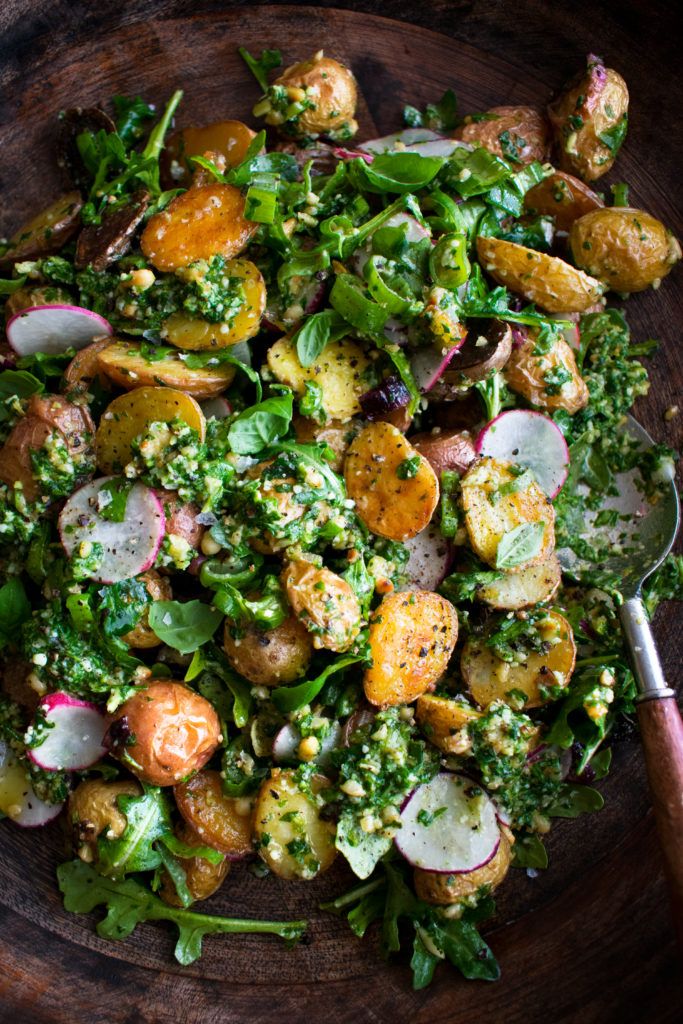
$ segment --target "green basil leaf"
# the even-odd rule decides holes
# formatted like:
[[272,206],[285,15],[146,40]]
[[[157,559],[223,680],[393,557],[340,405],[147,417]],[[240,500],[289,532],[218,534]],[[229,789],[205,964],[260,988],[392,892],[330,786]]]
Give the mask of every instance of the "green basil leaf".
[[0,401],[15,396],[19,398],[26,398],[43,392],[45,388],[44,383],[32,374],[24,370],[8,370],[0,371]]
[[288,713],[312,702],[321,690],[329,677],[335,673],[361,661],[361,656],[348,654],[343,656],[336,661],[327,666],[319,676],[312,680],[303,682],[295,686],[287,686],[274,689],[271,693],[271,699],[281,713]]
[[496,569],[504,569],[514,568],[534,558],[541,549],[546,524],[542,522],[535,523],[524,523],[503,536],[498,545],[496,556]]
[[216,631],[223,618],[222,613],[197,599],[188,602],[170,601],[159,601],[152,603],[148,615],[149,625],[161,640],[169,646],[183,654],[192,653],[209,640]]
[[362,160],[354,161],[358,177],[365,188],[373,192],[406,193],[413,193],[429,184],[441,169],[445,162],[443,157],[425,157],[415,153],[385,153],[375,157],[372,164],[368,165]]
[[334,310],[325,310],[307,317],[292,339],[296,344],[298,358],[302,366],[307,367],[311,366],[321,354],[329,342],[343,337],[348,331],[348,323]]
[[31,606],[20,579],[13,577],[0,588],[0,649],[18,640],[20,626],[31,617]]
[[290,392],[267,399],[245,410],[231,425],[228,430],[228,440],[233,452],[243,455],[253,455],[274,443],[288,431],[293,416],[293,397]]

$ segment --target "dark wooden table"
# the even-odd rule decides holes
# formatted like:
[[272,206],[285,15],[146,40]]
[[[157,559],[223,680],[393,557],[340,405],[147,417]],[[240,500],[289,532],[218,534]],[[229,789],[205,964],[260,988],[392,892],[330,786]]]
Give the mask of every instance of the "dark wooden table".
[[[598,825],[589,817],[553,832],[549,849],[559,866],[535,881],[521,879],[501,898],[501,915],[492,941],[505,973],[498,985],[464,985],[444,975],[430,992],[412,996],[405,968],[383,968],[371,947],[357,947],[348,932],[313,927],[314,943],[286,962],[278,946],[245,941],[230,947],[241,953],[232,960],[210,950],[202,965],[183,971],[172,966],[168,936],[159,928],[140,932],[124,947],[105,947],[92,933],[92,924],[60,914],[53,871],[59,840],[46,830],[51,855],[35,858],[36,833],[16,839],[0,828],[0,871],[0,1021],[21,1024],[264,1024],[274,1018],[292,1024],[379,1024],[387,1021],[532,1024],[672,1024],[680,1019],[683,991],[636,743],[620,745],[616,757],[619,772]],[[626,74],[632,93],[631,161],[628,175],[678,235],[683,235],[677,191],[683,158],[683,135],[678,127],[682,97],[678,76],[681,27],[677,3],[498,0],[434,0],[430,2],[366,0],[344,8],[400,19],[442,33],[502,60],[493,72],[502,99],[532,100],[538,83],[557,85],[579,66],[586,52],[597,51]],[[0,7],[0,137],[17,145],[17,131],[53,112],[63,54],[86,44],[95,55],[114,31],[169,19],[225,11],[238,4],[197,0],[5,0]],[[662,331],[665,344],[653,367],[657,391],[637,412],[656,436],[681,448],[683,417],[663,428],[662,411],[680,398],[683,361],[678,353],[683,292],[681,273],[665,285],[666,309],[654,293],[639,298],[639,331]],[[8,227],[27,187],[35,193],[49,149],[37,133],[25,161],[0,160],[0,229]],[[400,35],[386,28],[391,67],[363,68],[359,78],[377,129],[391,131],[398,101],[386,85],[402,78]],[[316,33],[325,25],[329,38],[346,20],[331,10],[327,16],[297,17],[288,41],[291,52],[319,46]],[[70,102],[96,99],[99,69],[92,59],[68,65]],[[680,672],[680,619],[667,612],[659,618],[658,633],[670,679]],[[248,916],[257,905],[257,890],[246,881],[233,910]],[[239,27],[254,49],[261,42],[247,30],[258,1],[240,13]],[[276,917],[291,914],[288,895],[276,906],[266,892],[267,912]],[[331,883],[321,882],[310,902],[331,892]],[[477,81],[466,83],[471,96],[477,97]],[[169,63],[166,81],[175,82]],[[224,41],[233,48],[242,37]],[[26,93],[17,84],[31,80]]]

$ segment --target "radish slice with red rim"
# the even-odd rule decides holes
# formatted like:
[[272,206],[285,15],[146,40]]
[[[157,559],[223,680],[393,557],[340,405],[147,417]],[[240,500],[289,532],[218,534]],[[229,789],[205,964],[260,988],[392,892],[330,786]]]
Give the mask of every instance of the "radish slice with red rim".
[[[165,533],[165,517],[162,505],[153,490],[138,482],[132,485],[127,497],[123,520],[118,522],[105,518],[103,514],[111,500],[111,484],[119,478],[109,476],[93,481],[77,490],[67,501],[59,517],[59,531],[62,544],[69,558],[78,553],[85,557],[81,544],[101,545],[101,557],[90,578],[97,582],[114,583],[137,576],[153,566]],[[110,496],[108,501],[103,500],[105,492]]]
[[460,874],[472,871],[485,865],[496,855],[500,841],[500,833],[495,805],[483,789],[470,779],[451,773],[441,773],[412,792],[401,812],[402,825],[395,839],[396,847],[409,863],[424,870],[436,873]]
[[510,410],[500,414],[483,429],[477,441],[477,451],[479,455],[515,463],[532,471],[540,487],[551,499],[557,496],[567,477],[570,459],[568,446],[560,429],[550,418],[539,412],[528,410]]
[[60,354],[70,348],[81,349],[92,343],[96,338],[113,335],[113,328],[107,320],[93,311],[78,306],[54,304],[33,306],[20,311],[10,318],[6,326],[6,333],[9,344],[18,355],[27,356],[35,353]]
[[443,537],[440,530],[436,524],[430,524],[418,534],[402,543],[410,553],[405,569],[408,581],[402,589],[417,587],[424,590],[435,591],[448,573],[452,560],[452,549],[448,540]]
[[102,742],[107,728],[107,720],[104,714],[95,704],[75,697],[65,692],[58,692],[49,695],[40,703],[39,708],[47,728],[40,744],[27,750],[28,755],[35,764],[48,771],[70,771],[87,769],[103,758],[107,752]]
[[445,351],[429,348],[419,350],[411,357],[411,369],[418,388],[423,393],[427,393],[437,384],[457,352],[465,342],[466,338],[464,336],[461,341]]
[[63,803],[54,804],[43,801],[36,795],[25,768],[18,760],[11,749],[4,741],[0,739],[0,811],[16,824],[25,828],[35,828],[46,824],[58,816],[63,807]]

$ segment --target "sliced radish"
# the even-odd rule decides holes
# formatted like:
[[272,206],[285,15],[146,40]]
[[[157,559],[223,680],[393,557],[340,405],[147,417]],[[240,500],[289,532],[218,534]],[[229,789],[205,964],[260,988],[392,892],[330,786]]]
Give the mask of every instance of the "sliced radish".
[[457,148],[470,148],[461,142],[447,138],[438,138],[436,139],[427,141],[420,143],[415,143],[405,150],[425,157],[440,157],[449,158]]
[[[278,731],[273,742],[272,753],[273,759],[278,763],[297,762],[299,759],[297,753],[302,737],[300,730],[292,723],[287,723]],[[311,760],[322,767],[328,762],[333,751],[339,748],[341,744],[342,730],[338,723],[334,722],[328,734],[321,740],[318,754]]]
[[359,150],[369,153],[378,154],[397,151],[404,152],[409,151],[415,145],[444,140],[444,136],[428,129],[420,128],[409,128],[402,131],[369,140],[359,145]]
[[427,393],[435,386],[445,372],[454,356],[465,342],[466,336],[460,341],[445,351],[434,348],[426,348],[418,350],[411,358],[411,369],[417,385],[422,393]]
[[27,751],[29,758],[40,767],[50,771],[64,770],[69,771],[86,769],[97,763],[107,752],[102,743],[107,727],[107,718],[95,704],[77,698],[65,692],[56,692],[43,699],[39,707],[48,728],[41,744]]
[[559,493],[567,477],[570,461],[569,450],[561,430],[551,419],[539,412],[528,410],[510,410],[500,414],[483,429],[477,441],[477,454],[500,460],[506,460],[531,469],[540,487],[552,499]]
[[232,408],[228,400],[221,396],[210,399],[201,403],[201,409],[206,419],[212,419],[222,420],[228,418],[232,413]]
[[20,827],[31,828],[42,826],[57,817],[63,807],[63,803],[54,804],[46,803],[35,794],[24,767],[18,760],[11,749],[4,741],[0,740],[0,811]]
[[548,314],[548,319],[559,321],[569,321],[568,325],[562,327],[561,332],[564,338],[574,351],[580,350],[580,332],[578,323],[580,316],[578,313],[570,312],[568,313],[562,313]]
[[78,552],[84,541],[102,545],[103,553],[101,563],[93,572],[91,577],[95,582],[114,583],[137,576],[153,566],[165,533],[165,517],[162,504],[153,490],[136,481],[129,492],[123,522],[112,522],[102,517],[99,510],[104,506],[99,495],[115,477],[109,476],[93,481],[77,490],[67,501],[59,517],[59,531],[62,544],[69,558]]
[[410,554],[405,569],[408,578],[404,589],[415,587],[434,592],[448,573],[452,560],[452,549],[449,541],[442,536],[438,526],[431,524],[415,536],[403,542]]
[[466,873],[483,866],[495,856],[500,842],[500,835],[495,805],[481,787],[470,779],[451,773],[440,773],[429,782],[417,788],[409,798],[401,813],[402,824],[395,840],[396,846],[409,863],[424,870],[439,873]]
[[18,355],[25,356],[37,353],[59,354],[70,348],[81,349],[92,343],[96,338],[113,335],[113,328],[107,319],[92,311],[76,305],[36,305],[20,311],[10,318],[6,326],[7,341]]

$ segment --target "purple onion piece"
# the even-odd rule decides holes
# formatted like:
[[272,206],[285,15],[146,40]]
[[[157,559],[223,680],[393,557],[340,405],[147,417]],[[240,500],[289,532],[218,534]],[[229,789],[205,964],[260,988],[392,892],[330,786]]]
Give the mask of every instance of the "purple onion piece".
[[350,150],[342,147],[334,147],[333,152],[336,157],[341,160],[348,160],[357,158],[361,158],[368,164],[372,164],[374,157],[372,154],[354,150]]
[[522,325],[511,325],[512,335],[512,345],[513,349],[518,349],[524,345],[528,338],[528,331],[526,327]]
[[376,386],[360,397],[360,405],[365,416],[372,421],[388,413],[396,411],[407,406],[410,401],[410,394],[406,386],[398,375],[394,374],[387,377]]

